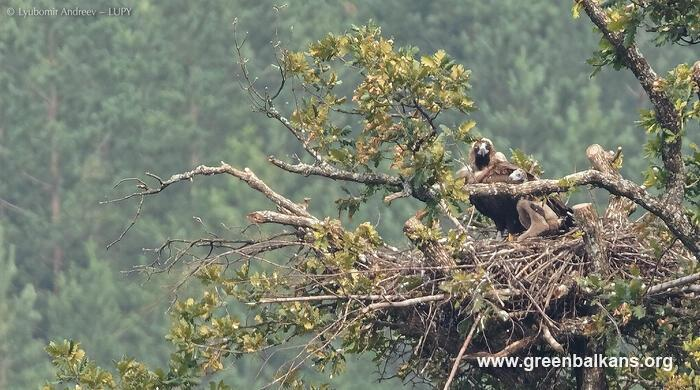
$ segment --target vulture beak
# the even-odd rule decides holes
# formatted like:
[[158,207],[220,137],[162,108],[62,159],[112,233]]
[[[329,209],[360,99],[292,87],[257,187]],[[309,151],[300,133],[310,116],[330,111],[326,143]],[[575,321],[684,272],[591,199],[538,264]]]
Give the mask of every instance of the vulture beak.
[[477,154],[480,156],[484,156],[488,154],[487,145],[485,142],[481,142],[478,149]]

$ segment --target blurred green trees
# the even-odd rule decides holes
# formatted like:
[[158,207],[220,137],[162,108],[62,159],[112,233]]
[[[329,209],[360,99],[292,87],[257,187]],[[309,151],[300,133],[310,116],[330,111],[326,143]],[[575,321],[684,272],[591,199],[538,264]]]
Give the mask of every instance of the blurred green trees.
[[0,312],[2,316],[0,323],[0,388],[27,388],[34,387],[43,381],[42,376],[49,368],[42,357],[43,351],[42,340],[35,335],[43,319],[37,308],[37,291],[32,284],[18,284],[18,269],[16,265],[16,253],[14,245],[8,244],[5,238],[4,229],[0,226],[0,267],[3,271],[0,275]]

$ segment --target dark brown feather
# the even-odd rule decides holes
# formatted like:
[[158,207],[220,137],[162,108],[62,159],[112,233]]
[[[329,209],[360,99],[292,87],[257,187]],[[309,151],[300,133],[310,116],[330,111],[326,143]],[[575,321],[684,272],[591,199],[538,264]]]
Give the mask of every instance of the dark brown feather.
[[545,212],[544,209],[535,203],[533,202],[532,201],[529,205],[532,210],[537,213],[543,217],[545,216]]
[[[482,214],[493,220],[497,230],[500,232],[507,231],[512,234],[518,234],[525,230],[519,218],[516,207],[517,199],[509,195],[502,195],[475,196],[470,196],[470,203]],[[493,148],[489,140],[488,152],[486,159],[489,163],[483,168],[483,161],[479,161],[477,154],[477,143],[482,141],[476,141],[470,154],[470,164],[475,173],[473,176],[474,182],[481,183],[486,183],[507,182],[509,174],[518,167],[505,161],[503,155],[499,158]]]

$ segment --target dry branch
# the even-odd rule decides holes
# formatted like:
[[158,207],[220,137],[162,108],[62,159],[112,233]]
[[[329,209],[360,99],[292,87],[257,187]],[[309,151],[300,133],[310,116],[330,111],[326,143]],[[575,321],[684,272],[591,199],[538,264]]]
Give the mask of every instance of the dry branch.
[[699,280],[700,280],[700,273],[697,273],[689,275],[683,277],[662,283],[652,286],[647,290],[646,295],[652,295],[657,294],[669,289],[689,285]]
[[[588,147],[586,151],[586,156],[596,170],[610,174],[619,178],[622,178],[618,170],[613,165],[617,159],[621,156],[622,149],[620,146],[615,153],[606,153],[602,147],[596,143]],[[630,199],[616,195],[611,195],[605,215],[606,218],[613,218],[621,222],[626,221],[628,216],[635,210],[635,204]]]
[[378,185],[401,186],[403,181],[397,177],[379,173],[360,173],[342,170],[327,164],[321,165],[312,165],[303,163],[291,164],[278,159],[273,156],[269,156],[268,159],[272,164],[286,171],[307,176],[313,175],[317,176],[321,176],[335,180],[347,181],[371,185]]
[[462,356],[464,360],[475,360],[479,358],[491,358],[511,356],[520,351],[534,344],[537,339],[533,336],[529,336],[522,339],[516,341],[508,345],[501,350],[495,353],[491,353],[483,352],[466,355]]
[[199,176],[207,176],[225,174],[233,176],[245,182],[251,188],[256,190],[264,195],[277,206],[293,214],[315,220],[315,217],[308,213],[304,207],[288,199],[272,190],[268,185],[261,180],[248,168],[241,170],[234,168],[227,163],[221,162],[221,166],[215,167],[201,165],[190,171],[173,175],[169,179],[164,180],[155,175],[147,173],[147,175],[158,181],[158,186],[154,187],[150,187],[144,182],[139,179],[135,179],[139,184],[137,187],[142,190],[109,202],[120,201],[139,196],[145,196],[160,193],[172,184],[183,181],[193,181],[194,177]]
[[415,298],[407,299],[400,301],[387,301],[375,303],[369,305],[362,310],[363,313],[366,313],[370,311],[375,310],[386,308],[392,308],[413,306],[425,303],[443,300],[449,297],[445,294],[435,294],[437,295],[424,296]]
[[[404,297],[397,295],[385,295],[375,294],[355,295],[352,294],[348,295],[319,295],[307,296],[285,297],[265,297],[253,302],[249,302],[250,305],[261,304],[283,303],[298,302],[321,301],[352,300],[359,300],[376,301],[383,300],[389,302],[399,299],[403,299]],[[437,296],[427,297],[419,297],[427,301],[445,299],[443,294]]]
[[550,330],[547,326],[543,324],[541,328],[542,328],[542,337],[549,345],[552,349],[561,354],[565,354],[566,352],[563,346],[555,339]]
[[255,211],[247,215],[247,217],[251,223],[258,224],[268,223],[291,226],[311,228],[319,222],[317,219],[290,215],[271,211]]
[[476,329],[479,324],[483,315],[479,314],[475,319],[456,358],[446,382],[442,390],[448,390],[453,380],[459,369],[460,364],[463,357],[469,344],[470,344]]
[[609,268],[607,250],[602,239],[602,231],[600,222],[592,203],[586,203],[573,206],[574,218],[585,234],[584,241],[587,253],[592,257],[595,272],[605,275],[609,273]]

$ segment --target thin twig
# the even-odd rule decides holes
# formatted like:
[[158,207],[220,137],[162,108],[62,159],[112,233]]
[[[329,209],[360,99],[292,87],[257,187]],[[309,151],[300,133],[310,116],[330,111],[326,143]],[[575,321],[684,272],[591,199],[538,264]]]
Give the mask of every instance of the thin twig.
[[480,322],[482,317],[482,313],[479,313],[474,322],[469,332],[466,337],[451,369],[450,373],[444,386],[442,390],[448,390],[454,378],[458,371],[462,358],[465,353],[467,348],[471,342],[473,336],[476,329]]

